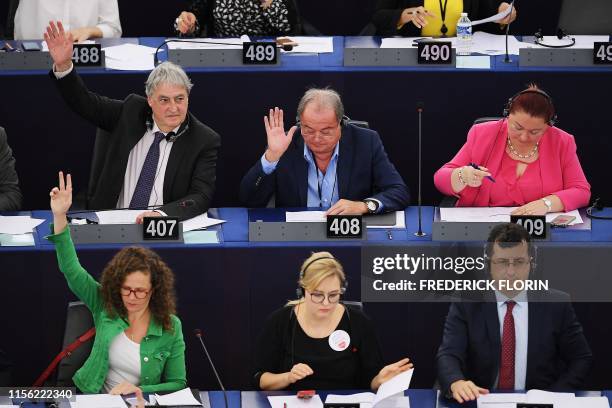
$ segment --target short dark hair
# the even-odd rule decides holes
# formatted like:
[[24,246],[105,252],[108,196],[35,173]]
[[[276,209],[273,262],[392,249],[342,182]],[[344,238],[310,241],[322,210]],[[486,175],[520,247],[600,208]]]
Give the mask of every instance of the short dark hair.
[[555,116],[555,108],[550,97],[547,93],[542,90],[535,84],[530,84],[527,88],[515,96],[512,100],[510,108],[510,114],[518,111],[526,113],[533,117],[541,118],[547,122],[550,122]]
[[505,223],[496,226],[492,229],[488,237],[485,251],[485,255],[490,258],[492,256],[494,244],[498,244],[501,248],[509,248],[514,247],[523,242],[527,242],[528,250],[531,251],[531,239],[529,233],[521,225],[513,223]]

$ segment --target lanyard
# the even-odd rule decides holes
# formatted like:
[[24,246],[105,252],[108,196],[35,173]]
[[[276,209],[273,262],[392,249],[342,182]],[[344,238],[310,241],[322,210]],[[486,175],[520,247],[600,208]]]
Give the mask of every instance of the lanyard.
[[445,19],[448,1],[449,0],[444,0],[444,5],[442,4],[442,0],[439,0],[441,14],[442,24],[440,31],[445,38],[447,31],[448,33],[448,29],[445,24]]
[[[323,179],[320,179],[319,175],[320,171],[316,166],[316,164],[315,163],[315,168],[317,176],[318,198],[319,196],[319,208],[323,208],[322,201],[322,186]],[[336,167],[336,172],[334,180],[334,182],[329,200],[329,201],[331,207],[331,202],[333,199],[333,195],[335,190],[337,179],[337,169]]]

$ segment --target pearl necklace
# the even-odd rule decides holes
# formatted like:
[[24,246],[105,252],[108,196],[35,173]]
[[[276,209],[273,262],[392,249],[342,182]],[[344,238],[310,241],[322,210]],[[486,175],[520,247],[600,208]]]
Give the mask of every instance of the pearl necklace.
[[538,148],[539,142],[535,145],[531,152],[525,155],[519,153],[516,149],[511,142],[510,138],[508,136],[507,140],[507,144],[512,154],[521,159],[529,159],[535,155],[538,151]]

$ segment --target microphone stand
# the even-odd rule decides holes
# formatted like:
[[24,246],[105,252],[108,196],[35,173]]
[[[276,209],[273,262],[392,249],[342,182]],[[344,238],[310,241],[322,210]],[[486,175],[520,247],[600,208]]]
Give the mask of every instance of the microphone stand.
[[225,405],[226,408],[229,408],[227,393],[225,388],[212,361],[212,360],[206,347],[202,337],[202,332],[199,328],[194,331],[195,336],[199,339],[206,356],[215,376],[218,383],[223,393]]
[[[506,25],[505,36],[505,56],[503,62],[506,63],[511,63],[512,61],[509,54],[508,40],[509,34],[510,23]],[[510,12],[509,16],[511,16],[514,8],[514,0],[510,2]]]
[[427,235],[422,229],[422,113],[424,109],[424,102],[417,102],[418,121],[419,125],[418,126],[418,199],[418,231],[414,235],[418,237],[423,237]]

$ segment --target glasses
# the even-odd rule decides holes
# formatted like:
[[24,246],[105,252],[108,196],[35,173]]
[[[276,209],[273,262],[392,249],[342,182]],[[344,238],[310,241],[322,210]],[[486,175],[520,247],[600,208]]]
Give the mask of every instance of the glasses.
[[149,294],[150,290],[143,289],[141,288],[133,289],[126,287],[122,287],[120,290],[121,295],[125,297],[129,297],[132,292],[136,298],[139,299],[144,299]]
[[511,259],[507,258],[501,258],[491,259],[491,263],[499,267],[508,268],[511,264],[516,268],[523,268],[529,264],[531,258],[520,257]]
[[327,128],[320,130],[322,131],[317,131],[309,127],[302,125],[301,129],[301,133],[302,135],[307,137],[308,138],[313,138],[318,134],[321,138],[326,139],[330,139],[334,137],[335,135],[335,131],[334,133],[335,128]]
[[340,299],[341,293],[339,292],[333,292],[326,295],[325,293],[319,292],[312,292],[310,295],[312,301],[317,304],[322,304],[325,300],[327,298],[328,303],[333,304],[338,303]]

